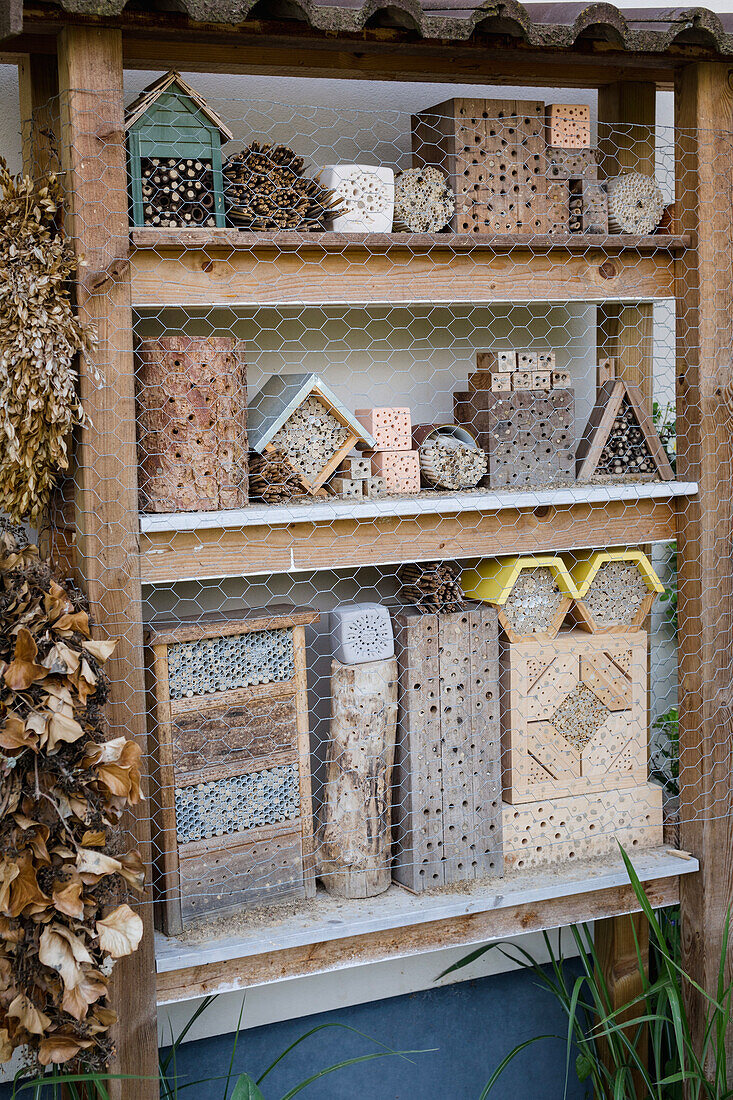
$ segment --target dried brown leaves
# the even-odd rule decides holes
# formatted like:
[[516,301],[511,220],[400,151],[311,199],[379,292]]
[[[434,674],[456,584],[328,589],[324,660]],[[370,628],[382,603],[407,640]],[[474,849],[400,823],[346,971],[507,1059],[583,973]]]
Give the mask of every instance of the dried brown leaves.
[[13,177],[0,157],[0,507],[17,522],[26,517],[33,523],[46,505],[56,474],[68,466],[67,442],[72,428],[84,420],[76,392],[75,355],[92,344],[94,334],[79,322],[72,309],[68,284],[76,269],[75,257],[55,223],[61,204],[61,188],[54,175],[38,182],[22,176]]
[[142,935],[142,920],[124,901],[126,886],[142,889],[143,871],[139,853],[123,851],[118,822],[125,806],[140,801],[140,748],[123,737],[105,740],[101,709],[108,687],[101,667],[115,647],[111,641],[91,639],[89,619],[81,596],[55,583],[48,566],[18,532],[0,528],[0,1061],[6,1061],[16,1047],[26,1044],[42,1065],[72,1061],[90,1069],[104,1069],[111,1055],[109,1029],[117,1017],[106,1003],[108,979],[115,960],[136,950]]

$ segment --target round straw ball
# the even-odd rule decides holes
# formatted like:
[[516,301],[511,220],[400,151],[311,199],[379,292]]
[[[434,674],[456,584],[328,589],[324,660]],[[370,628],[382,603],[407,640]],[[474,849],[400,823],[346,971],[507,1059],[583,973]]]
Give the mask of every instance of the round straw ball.
[[422,232],[437,233],[446,227],[455,210],[455,196],[445,176],[435,167],[408,169],[397,176],[395,182],[395,201],[394,220],[395,228],[412,232]]
[[664,197],[654,178],[640,173],[630,172],[611,179],[607,185],[608,201],[609,226],[612,231],[640,235],[648,234],[654,231],[661,221],[664,210]]

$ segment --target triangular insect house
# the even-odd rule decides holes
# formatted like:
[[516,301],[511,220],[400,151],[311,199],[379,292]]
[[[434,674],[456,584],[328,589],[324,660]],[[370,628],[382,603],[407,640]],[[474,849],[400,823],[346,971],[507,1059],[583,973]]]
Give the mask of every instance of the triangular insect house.
[[170,71],[147,87],[126,110],[125,127],[127,138],[132,224],[136,226],[167,227],[225,226],[221,144],[231,139],[233,134],[196,91],[176,71]]
[[616,377],[612,360],[603,372],[599,371],[599,385],[595,404],[576,452],[577,478],[580,482],[595,477],[632,477],[639,480],[673,480],[674,473],[652,419],[646,410],[644,397],[638,386]]
[[345,407],[323,380],[314,374],[300,373],[271,376],[249,405],[248,426],[250,448],[259,453],[282,452],[296,470],[308,492],[315,493],[358,442],[370,450],[376,447],[374,438]]

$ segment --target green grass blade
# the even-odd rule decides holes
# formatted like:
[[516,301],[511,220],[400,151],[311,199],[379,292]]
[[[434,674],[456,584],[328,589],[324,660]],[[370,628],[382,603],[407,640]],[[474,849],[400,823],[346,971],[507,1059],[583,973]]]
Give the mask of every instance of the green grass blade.
[[486,1100],[494,1086],[503,1072],[519,1053],[536,1042],[548,1039],[556,1039],[561,1040],[561,1036],[547,1035],[542,1035],[533,1037],[514,1047],[505,1057],[497,1068],[492,1074],[480,1095],[479,1100]]

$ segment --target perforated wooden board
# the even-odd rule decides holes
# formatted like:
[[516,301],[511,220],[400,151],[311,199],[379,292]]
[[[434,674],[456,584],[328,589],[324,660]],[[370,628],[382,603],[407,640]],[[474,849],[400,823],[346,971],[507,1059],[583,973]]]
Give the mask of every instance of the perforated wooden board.
[[510,393],[502,392],[477,391],[454,394],[455,421],[470,430],[488,456],[488,483],[491,488],[519,488],[525,486],[547,486],[574,479],[574,391],[570,389],[556,389],[551,391],[516,390]]
[[656,847],[663,844],[662,804],[662,788],[646,782],[630,788],[590,794],[548,798],[522,805],[503,804],[504,861],[507,869],[528,869],[618,853],[619,841],[631,854],[637,849]]
[[414,891],[502,872],[500,816],[500,756],[498,710],[498,625],[496,611],[491,607],[471,605],[465,612],[439,615],[405,611],[394,616],[396,650],[400,671],[397,748],[395,760],[395,790],[393,804],[395,879]]
[[515,805],[543,798],[636,786],[647,777],[647,635],[643,632],[592,635],[576,630],[564,632],[551,641],[511,643],[502,648],[501,663],[502,690],[501,701],[504,800]]
[[456,194],[456,211],[451,227],[459,232],[508,233],[546,233],[546,209],[545,107],[542,101],[494,100],[455,98],[432,107],[413,118],[413,161],[416,166],[434,165],[445,171]]

